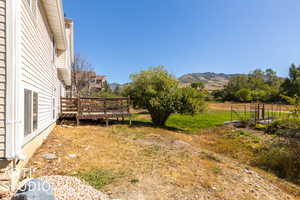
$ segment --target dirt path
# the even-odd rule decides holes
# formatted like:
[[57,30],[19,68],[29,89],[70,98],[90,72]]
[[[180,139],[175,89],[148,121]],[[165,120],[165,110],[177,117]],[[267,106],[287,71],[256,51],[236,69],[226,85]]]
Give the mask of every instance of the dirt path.
[[[57,127],[44,144],[30,161],[29,167],[37,168],[34,174],[36,177],[55,174],[75,175],[95,169],[109,170],[114,178],[100,189],[114,198],[119,198],[125,200],[145,200],[168,199],[180,200],[184,199],[191,200],[219,200],[224,199],[237,200],[248,199],[271,200],[300,199],[278,187],[289,183],[275,181],[272,176],[238,163],[237,161],[213,153],[204,149],[199,142],[200,137],[159,129],[147,127],[138,127],[130,128],[119,124],[108,128],[97,126],[82,126],[78,128],[67,128]],[[46,153],[54,153],[58,158],[54,160],[46,160],[41,156]],[[75,154],[75,158],[68,155]],[[295,186],[296,190],[300,192],[299,188]]]

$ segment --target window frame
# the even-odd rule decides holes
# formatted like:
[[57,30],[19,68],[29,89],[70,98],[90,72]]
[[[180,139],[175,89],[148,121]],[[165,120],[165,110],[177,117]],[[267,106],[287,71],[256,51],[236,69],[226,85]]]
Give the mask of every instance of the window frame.
[[52,120],[55,121],[56,119],[56,98],[54,97],[52,97]]
[[[23,135],[26,142],[28,139],[28,138],[30,139],[35,136],[39,128],[39,93],[36,91],[29,88],[24,88],[24,122]],[[25,119],[27,116],[25,111],[29,111],[27,110],[26,109],[26,92],[30,92],[30,101],[32,102],[29,102],[30,108],[30,130],[31,131],[27,132],[26,127],[26,119]],[[34,117],[35,109],[36,111],[36,126]],[[34,103],[35,99],[35,94],[36,96],[36,105]],[[36,106],[36,110],[35,107],[35,105]]]

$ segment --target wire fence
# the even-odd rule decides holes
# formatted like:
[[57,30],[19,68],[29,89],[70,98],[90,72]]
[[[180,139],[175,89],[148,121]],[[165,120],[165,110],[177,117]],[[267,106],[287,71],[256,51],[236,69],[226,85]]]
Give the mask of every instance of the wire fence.
[[260,121],[270,122],[276,119],[288,119],[295,116],[293,114],[295,109],[294,106],[275,104],[250,103],[248,104],[243,104],[231,105],[231,122],[235,119],[246,121],[247,119],[247,121],[251,120],[255,123],[262,122]]

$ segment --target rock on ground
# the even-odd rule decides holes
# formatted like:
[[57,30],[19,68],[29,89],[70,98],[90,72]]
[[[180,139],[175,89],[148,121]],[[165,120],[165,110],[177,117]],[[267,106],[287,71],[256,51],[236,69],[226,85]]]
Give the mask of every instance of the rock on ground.
[[55,200],[55,197],[51,187],[47,182],[37,179],[32,179],[32,180],[27,181],[25,185],[21,187],[21,189],[16,192],[16,193],[12,198],[12,200],[35,200],[39,199],[44,200]]
[[109,200],[108,196],[99,191],[92,187],[86,184],[79,179],[75,177],[63,176],[47,176],[39,178],[49,183],[52,187],[56,196],[57,200],[105,200]]

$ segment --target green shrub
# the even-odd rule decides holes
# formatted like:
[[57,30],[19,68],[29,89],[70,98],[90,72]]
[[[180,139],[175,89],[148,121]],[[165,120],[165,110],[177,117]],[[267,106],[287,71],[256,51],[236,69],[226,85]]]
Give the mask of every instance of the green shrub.
[[139,108],[146,109],[149,111],[153,124],[160,126],[164,125],[167,120],[172,113],[189,114],[195,114],[203,110],[205,106],[204,100],[204,96],[202,92],[196,89],[192,88],[179,88],[177,79],[172,75],[166,71],[163,67],[159,66],[160,67],[151,68],[148,70],[144,70],[139,73],[131,75],[132,83],[127,86],[124,91],[131,97],[134,106]]
[[300,160],[299,155],[300,151],[300,147],[298,143],[288,140],[283,141],[278,139],[275,143],[271,144],[269,148],[265,148],[265,149],[257,154],[256,158],[253,163],[256,166],[268,171],[271,171],[281,178],[284,178],[297,184],[300,184]]

